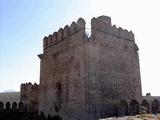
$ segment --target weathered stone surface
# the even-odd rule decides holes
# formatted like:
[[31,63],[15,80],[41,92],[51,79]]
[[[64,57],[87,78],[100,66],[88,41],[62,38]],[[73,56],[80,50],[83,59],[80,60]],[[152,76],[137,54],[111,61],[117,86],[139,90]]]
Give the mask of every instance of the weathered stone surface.
[[[39,108],[39,92],[40,94],[39,84],[38,86],[35,82],[34,84],[28,83],[23,83],[25,84],[21,84],[21,90],[20,94],[21,92],[20,98],[21,102],[25,105],[23,106],[26,107],[28,112],[38,112]],[[42,57],[41,57],[39,58],[44,58]]]
[[[45,40],[48,41],[47,37],[44,40],[44,46],[43,57],[40,57],[41,61],[40,72],[40,87],[39,108],[39,112],[43,111],[46,116],[51,115],[51,116],[60,115],[63,120],[95,120],[109,116],[114,116],[118,114],[117,108],[119,104],[122,100],[125,101],[126,105],[130,105],[131,102],[134,109],[136,105],[136,109],[135,111],[137,115],[138,111],[139,104],[142,100],[141,82],[140,75],[139,62],[138,51],[137,46],[135,42],[133,33],[111,25],[111,21],[110,17],[104,16],[100,16],[100,17],[92,19],[91,28],[92,28],[90,38],[86,37],[85,28],[85,22],[83,19],[79,19],[77,23],[73,22],[70,26],[66,26],[64,30],[58,31],[58,40],[55,40],[55,44],[47,42],[47,48]],[[124,111],[129,111],[125,105],[124,107]]]

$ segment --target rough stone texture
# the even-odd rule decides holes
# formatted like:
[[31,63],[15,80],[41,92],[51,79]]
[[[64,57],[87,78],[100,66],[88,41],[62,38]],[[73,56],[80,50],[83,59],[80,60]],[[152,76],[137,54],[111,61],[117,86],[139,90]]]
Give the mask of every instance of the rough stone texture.
[[60,28],[58,32],[54,32],[54,34],[44,38],[43,42],[44,51],[43,49],[43,54],[38,55],[41,60],[40,73],[40,89],[39,108],[39,112],[43,111],[46,116],[50,115],[53,116],[57,114],[61,116],[63,120],[96,120],[99,118],[103,118],[107,116],[113,116],[117,114],[117,106],[123,99],[128,104],[133,100],[140,103],[142,100],[141,84],[138,52],[138,48],[135,42],[133,33],[111,25],[111,18],[106,16],[100,16],[100,17],[92,19],[91,24],[91,37],[86,36],[85,29],[85,21],[81,18],[76,22],[72,22],[69,28],[68,24],[64,29]]
[[146,94],[146,96],[143,96],[143,100],[145,100],[149,102],[150,104],[153,100],[157,99],[156,100],[160,101],[160,96],[151,96],[151,94],[149,95]]
[[28,83],[24,83],[26,84],[21,84],[21,90],[20,94],[21,92],[20,98],[21,102],[26,105],[27,111],[30,112],[38,112],[39,108],[39,94],[40,90],[39,89],[39,84],[38,86],[35,82],[34,84]]
[[144,109],[147,109],[148,113],[151,113],[156,114],[160,112],[160,96],[151,96],[151,94],[147,93],[145,97],[144,95],[143,98],[142,104],[141,104]]

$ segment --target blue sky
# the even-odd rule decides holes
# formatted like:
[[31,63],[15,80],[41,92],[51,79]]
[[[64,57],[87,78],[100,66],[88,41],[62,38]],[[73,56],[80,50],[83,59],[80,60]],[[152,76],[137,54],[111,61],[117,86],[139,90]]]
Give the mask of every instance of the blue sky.
[[77,20],[79,16],[85,16],[87,12],[86,8],[88,5],[83,4],[85,0],[78,1],[70,0],[61,0],[61,3],[57,0],[2,0],[0,3],[0,48],[0,91],[9,90],[7,89],[19,90],[20,83],[25,82],[39,82],[39,59],[36,55],[42,53],[42,40],[44,36],[54,32],[61,27],[65,26],[66,24],[70,24],[73,20]]
[[160,47],[160,38],[159,34],[160,22],[160,14],[157,12],[160,11],[159,4],[159,0],[120,0],[122,1],[114,0],[1,0],[0,3],[0,92],[7,90],[19,90],[20,83],[27,82],[39,82],[39,72],[40,62],[37,56],[38,54],[42,53],[42,41],[43,37],[48,35],[59,29],[59,28],[71,23],[72,21],[76,21],[79,17],[83,17],[87,23],[87,27],[89,27],[91,17],[96,17],[102,15],[106,15],[112,17],[112,23],[122,27],[126,29],[131,30],[135,33],[136,42],[139,47],[141,73],[143,94],[150,91],[154,95],[160,95],[159,85],[160,77],[159,75],[160,71],[160,53],[159,55]]

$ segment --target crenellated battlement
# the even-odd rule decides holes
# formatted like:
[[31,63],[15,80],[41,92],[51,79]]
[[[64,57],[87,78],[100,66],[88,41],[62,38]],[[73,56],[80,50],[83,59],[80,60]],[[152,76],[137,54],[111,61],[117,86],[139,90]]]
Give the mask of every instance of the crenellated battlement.
[[22,83],[20,89],[21,87],[21,93],[26,93],[30,90],[32,89],[36,89],[40,86],[39,85],[35,83],[33,85],[30,81],[29,83]]
[[[55,46],[55,51],[59,51],[62,47],[62,45],[59,45],[58,49],[57,47],[57,43],[61,43],[64,39],[65,40],[63,44],[63,48],[65,48],[65,43],[66,45],[67,46],[72,45],[72,46],[76,45],[75,46],[80,43],[82,43],[82,41],[78,43],[76,40],[78,41],[80,37],[83,39],[85,35],[86,31],[85,25],[86,23],[84,19],[83,18],[79,18],[75,23],[75,21],[70,24],[70,25],[71,26],[67,25],[63,28],[61,28],[57,31],[52,34],[48,35],[50,36],[45,36],[43,40],[43,48],[46,52],[51,46]],[[100,32],[109,36],[115,37],[119,39],[129,40],[130,41],[134,41],[134,35],[132,32],[125,29],[123,29],[120,27],[116,27],[116,25],[112,25],[111,20],[111,18],[107,16],[101,16],[96,18],[94,17],[92,18],[91,23],[91,34],[90,38],[94,38],[95,36],[101,36],[102,34],[100,35]],[[67,44],[66,44],[67,42],[65,41],[69,40],[72,42]],[[38,56],[41,57],[42,59],[42,56]],[[87,35],[86,38],[88,37]],[[79,34],[80,33],[82,34]]]
[[[139,64],[138,52],[138,48],[134,40],[134,34],[120,27],[117,27],[111,23],[111,18],[107,16],[101,16],[92,18],[91,23],[91,28],[85,28],[85,23],[84,19],[80,18],[76,22],[72,22],[71,25],[67,25],[47,37],[44,38],[44,46],[43,53],[39,55],[40,61],[40,88],[39,97],[39,111],[43,112],[45,116],[54,116],[58,114],[60,115],[62,119],[71,120],[75,120],[79,119],[84,120],[96,120],[104,117],[105,116],[113,116],[121,114],[122,109],[125,108],[127,109],[122,111],[126,114],[132,111],[140,110],[132,104],[140,103],[142,99],[141,88],[141,82]],[[36,94],[32,94],[28,95],[33,101],[32,97]],[[125,104],[125,106],[120,106],[120,103]],[[34,97],[36,102],[38,97]],[[128,106],[130,108],[131,108],[128,112]],[[87,33],[91,31],[91,33]]]
[[32,83],[30,82],[28,83],[22,83],[21,86],[21,93],[27,92],[30,87],[31,89]]
[[96,32],[103,32],[110,35],[114,36],[118,38],[125,39],[129,40],[134,41],[134,35],[132,31],[129,31],[125,29],[123,29],[120,27],[116,27],[116,25],[111,25],[111,18],[107,16],[101,16],[96,18],[94,18],[96,17],[92,18],[91,23],[91,30],[92,28],[91,35],[95,36],[94,35],[99,33]]
[[36,110],[37,112],[38,108],[37,107],[39,95],[39,85],[35,83],[33,85],[30,81],[29,83],[25,83],[21,84],[20,99],[23,103],[27,105],[27,111],[32,112]]
[[84,32],[85,30],[85,20],[83,18],[79,18],[77,22],[72,22],[70,26],[66,25],[64,28],[60,28],[57,32],[53,32],[55,33],[48,35],[50,36],[45,36],[43,40],[43,48],[46,49],[46,48],[51,46],[66,38],[69,38],[67,37],[71,36],[79,31],[83,30]]
[[134,41],[134,35],[132,31],[129,31],[125,29],[123,29],[120,27],[117,28],[116,25],[113,25],[111,28],[111,32],[108,33],[115,36],[116,36],[116,37],[129,40]]

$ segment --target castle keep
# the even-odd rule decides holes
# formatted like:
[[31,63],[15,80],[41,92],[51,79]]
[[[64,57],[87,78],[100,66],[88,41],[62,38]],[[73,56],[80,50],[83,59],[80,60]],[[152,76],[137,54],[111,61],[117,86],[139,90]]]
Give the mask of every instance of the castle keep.
[[[134,113],[139,112],[139,104],[142,100],[141,82],[140,73],[138,52],[138,48],[135,42],[133,33],[121,28],[117,28],[116,26],[111,24],[111,18],[106,16],[100,16],[91,20],[91,35],[89,36],[86,35],[85,26],[85,21],[80,17],[77,22],[73,22],[70,26],[66,25],[63,29],[61,28],[56,32],[43,39],[43,54],[40,54],[39,57],[41,61],[40,66],[40,81],[39,106],[39,112],[43,112],[46,116],[50,115],[53,116],[57,115],[61,116],[63,120],[95,120],[103,117],[126,113],[129,109]],[[116,107],[120,104],[118,103],[122,103],[120,108]],[[131,106],[128,109],[128,104]]]
[[142,113],[151,113],[156,114],[160,113],[160,96],[153,96],[149,93],[142,97],[138,50],[138,48],[134,39],[134,34],[131,32],[111,24],[111,18],[106,16],[100,16],[91,20],[91,36],[87,35],[85,25],[85,19],[79,18],[77,22],[73,22],[70,26],[66,25],[63,29],[61,28],[56,32],[43,39],[43,54],[38,55],[41,61],[40,66],[40,84],[25,83],[21,84],[20,92],[12,93],[0,93],[0,114],[10,114],[29,114],[30,117],[40,114],[37,119],[41,118],[44,119],[44,115],[50,119],[53,117],[53,119],[68,120],[96,120],[103,118],[114,116],[121,116],[134,115]]

